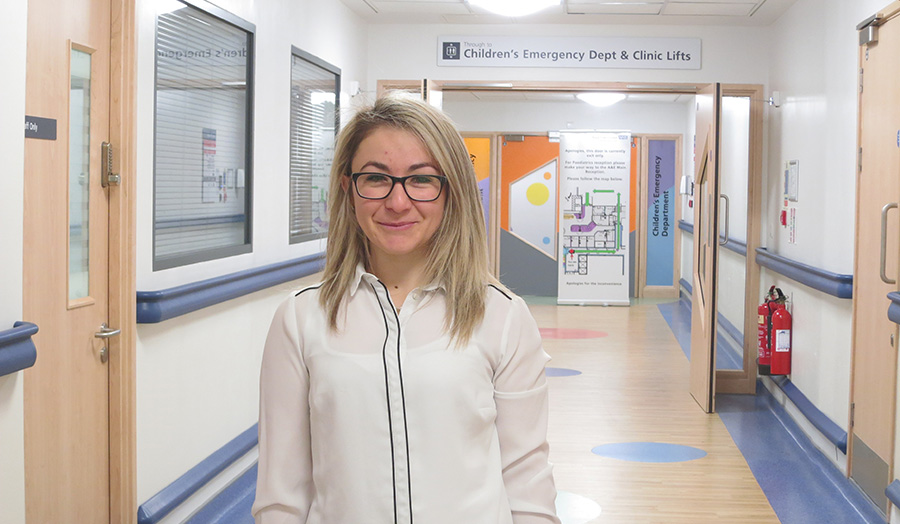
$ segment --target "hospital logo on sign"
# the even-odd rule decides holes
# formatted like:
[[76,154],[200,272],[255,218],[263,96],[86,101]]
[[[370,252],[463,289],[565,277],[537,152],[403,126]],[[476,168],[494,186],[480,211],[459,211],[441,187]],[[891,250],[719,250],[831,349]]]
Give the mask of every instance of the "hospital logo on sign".
[[448,60],[460,60],[460,42],[443,42],[443,59]]

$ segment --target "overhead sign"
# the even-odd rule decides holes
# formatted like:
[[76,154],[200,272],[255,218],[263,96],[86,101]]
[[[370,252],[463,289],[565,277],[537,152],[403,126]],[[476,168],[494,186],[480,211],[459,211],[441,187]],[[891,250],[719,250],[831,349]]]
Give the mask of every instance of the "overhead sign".
[[701,69],[701,40],[697,38],[573,37],[438,36],[438,66],[487,67],[556,67],[589,68],[665,69]]

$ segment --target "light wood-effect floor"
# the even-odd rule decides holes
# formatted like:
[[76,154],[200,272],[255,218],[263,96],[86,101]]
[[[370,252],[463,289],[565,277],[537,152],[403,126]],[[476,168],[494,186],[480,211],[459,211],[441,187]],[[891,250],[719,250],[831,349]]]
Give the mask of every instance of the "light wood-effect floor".
[[[583,374],[570,377],[550,377],[550,419],[549,438],[557,488],[589,498],[601,505],[602,513],[591,524],[625,524],[776,523],[780,522],[718,415],[705,415],[689,394],[689,364],[667,324],[653,301],[626,307],[585,307],[530,304],[540,328],[590,329],[608,333],[606,337],[586,340],[544,339],[545,350],[554,358],[548,366],[580,370]],[[595,455],[590,450],[598,445],[623,442],[656,442],[686,445],[706,450],[707,456],[698,460],[662,464],[624,461]]]

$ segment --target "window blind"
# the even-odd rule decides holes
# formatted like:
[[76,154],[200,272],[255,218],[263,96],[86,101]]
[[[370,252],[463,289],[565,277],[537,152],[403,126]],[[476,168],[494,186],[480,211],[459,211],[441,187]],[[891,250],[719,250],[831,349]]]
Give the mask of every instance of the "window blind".
[[334,153],[334,145],[339,113],[340,69],[294,47],[292,56],[291,77],[290,160],[290,244],[326,236],[328,227],[327,206],[329,176]]
[[154,269],[161,269],[250,251],[250,152],[249,131],[251,120],[252,67],[251,63],[253,26],[233,17],[227,21],[192,5],[157,16],[154,186]]

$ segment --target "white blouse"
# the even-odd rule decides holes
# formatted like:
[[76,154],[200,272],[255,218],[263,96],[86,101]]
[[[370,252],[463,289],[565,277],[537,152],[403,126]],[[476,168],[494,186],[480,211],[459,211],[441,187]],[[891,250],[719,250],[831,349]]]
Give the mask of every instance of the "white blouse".
[[252,510],[258,524],[559,524],[554,505],[556,491],[548,458],[547,428],[548,400],[544,367],[549,358],[542,348],[538,329],[523,300],[491,286],[487,289],[485,318],[465,347],[453,347],[443,329],[446,304],[444,291],[439,285],[416,289],[408,295],[400,312],[395,309],[384,283],[360,269],[339,317],[337,332],[329,329],[326,314],[320,306],[318,286],[302,290],[279,307],[268,334],[262,362],[259,432],[259,465],[256,497]]

